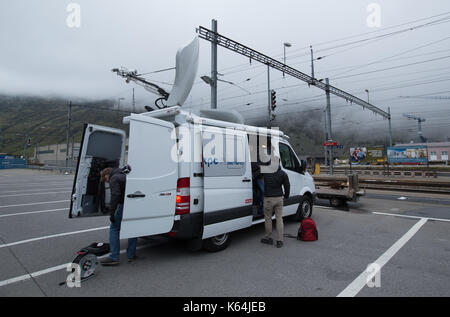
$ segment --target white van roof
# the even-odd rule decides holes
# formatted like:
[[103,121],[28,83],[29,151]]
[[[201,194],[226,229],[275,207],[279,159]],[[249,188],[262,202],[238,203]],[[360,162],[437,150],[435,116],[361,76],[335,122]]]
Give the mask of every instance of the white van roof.
[[185,121],[193,123],[225,128],[232,128],[244,131],[248,133],[255,133],[271,135],[281,137],[290,138],[280,130],[274,129],[270,129],[262,127],[258,127],[237,123],[203,117],[186,111],[182,110],[180,106],[171,107],[149,112],[138,114],[132,114],[129,116],[123,118],[123,123],[128,124],[131,116],[142,116],[163,119],[179,115],[183,117]]

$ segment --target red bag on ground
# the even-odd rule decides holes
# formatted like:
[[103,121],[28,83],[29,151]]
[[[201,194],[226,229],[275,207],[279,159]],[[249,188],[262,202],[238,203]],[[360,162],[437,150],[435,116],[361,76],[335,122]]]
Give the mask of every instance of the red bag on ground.
[[318,240],[318,234],[317,227],[314,221],[310,218],[306,218],[301,221],[299,230],[298,231],[297,239],[299,240],[306,241],[314,241]]

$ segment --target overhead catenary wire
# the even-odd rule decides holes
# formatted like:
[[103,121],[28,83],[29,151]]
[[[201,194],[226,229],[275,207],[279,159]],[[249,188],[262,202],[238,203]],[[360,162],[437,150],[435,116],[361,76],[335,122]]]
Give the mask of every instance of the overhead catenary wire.
[[[312,44],[313,47],[319,47],[328,44],[346,40],[363,36],[367,35],[381,32],[410,24],[427,20],[442,16],[449,15],[450,11],[446,12],[424,18],[414,20],[388,27],[381,28],[373,31],[367,32],[362,33],[341,38]],[[292,59],[296,57],[291,53],[300,52],[298,51],[308,50],[308,52],[300,55],[301,57],[305,56],[309,56],[310,45],[295,49],[290,50],[291,54],[290,54],[286,55],[287,58]],[[248,65],[248,62],[232,66],[219,70],[220,72],[224,72],[230,69],[239,68],[243,66]],[[279,54],[277,55],[272,55],[275,57],[279,57],[284,55]]]
[[[319,51],[325,51],[356,44],[361,43],[360,45],[338,52],[331,53],[325,56],[320,57],[322,58],[334,55],[351,50],[355,48],[372,43],[369,41],[376,41],[385,39],[389,37],[418,29],[429,26],[437,25],[442,23],[446,23],[450,22],[450,16],[444,18],[408,28],[402,30],[380,35],[373,37],[338,45],[333,47],[329,47]],[[230,75],[235,73],[242,72],[246,71],[253,67],[256,68],[260,68],[265,65],[256,65],[249,68],[244,68],[240,67],[240,69],[236,71],[226,73],[226,75]],[[291,60],[296,58],[296,56],[289,55],[285,56]],[[300,54],[300,57],[306,56],[311,53]],[[415,22],[424,20],[428,19],[428,18],[416,20]],[[237,68],[239,65],[228,68],[229,69]],[[223,69],[219,72],[223,72],[227,69]],[[411,24],[410,23],[406,23],[401,25]],[[369,32],[370,33],[374,33],[379,31]],[[294,63],[291,65],[299,65]],[[240,64],[244,66],[248,64]],[[304,63],[307,63],[306,59]],[[445,14],[440,14],[440,16]],[[278,57],[279,55],[274,56]]]
[[[387,87],[383,86],[379,86],[378,90],[376,85],[373,91],[377,91],[390,90],[400,88],[411,87],[419,85],[449,80],[446,78],[440,78],[433,81],[424,81],[411,83],[407,85],[398,86],[394,86],[390,85]],[[248,95],[234,95],[236,96],[227,97],[219,99],[219,101],[223,101],[230,100],[242,97],[248,97]],[[285,87],[277,87],[273,89],[280,90],[289,89],[293,87],[305,86],[306,89],[308,87],[303,84],[296,84],[298,85],[293,85]],[[295,101],[301,101],[310,99],[312,97],[305,97],[307,98],[295,99],[293,100],[293,104],[299,104]],[[411,82],[411,81],[429,77],[428,75],[424,77],[416,78],[411,80],[403,81],[404,82]],[[263,90],[252,93],[252,95],[260,94],[266,92],[266,90]],[[313,97],[315,98],[320,99],[324,96],[318,95]],[[199,106],[209,104],[206,102],[195,106]],[[402,83],[402,81],[396,81],[396,83]],[[354,90],[353,93],[357,93]],[[384,99],[378,101],[384,101]],[[263,99],[260,100],[263,101]],[[234,109],[237,107],[233,108]]]
[[[370,80],[374,80],[393,77],[404,76],[413,74],[417,74],[417,72],[410,72],[406,73],[402,73],[394,75],[389,75],[389,77],[383,76],[385,77],[378,77],[367,79]],[[436,68],[429,70],[422,70],[421,73],[427,72],[434,71],[444,70],[450,68],[450,67],[446,67],[442,68]],[[289,89],[293,87],[293,88],[297,88],[300,86],[304,86],[305,89],[309,87],[306,85],[290,85],[292,86],[276,88],[274,89],[282,89],[287,88]],[[262,84],[255,85],[247,87],[245,88],[250,89],[266,85],[266,83],[262,83]],[[347,83],[361,82],[360,80],[348,81],[343,80],[345,81],[339,81],[339,84],[343,83]],[[282,78],[278,78],[271,81],[272,85],[274,83],[282,80]],[[397,80],[396,83],[400,83]],[[292,89],[288,91],[292,91],[294,89]],[[432,75],[430,76],[434,76],[436,75]],[[355,92],[354,89],[353,92]]]
[[431,62],[442,60],[450,58],[450,55],[449,55],[441,57],[432,59],[425,60],[423,61],[406,64],[380,69],[365,72],[361,73],[344,76],[338,77],[332,77],[333,80],[337,80],[347,78],[359,76],[374,73],[379,72],[396,69],[415,65]]
[[[450,16],[444,18],[426,23],[408,29],[399,30],[385,34],[379,35],[369,38],[345,43],[326,48],[321,50],[323,52],[328,48],[331,52],[328,56],[342,52],[347,50],[347,49],[334,52],[332,51],[347,46],[353,46],[379,39],[387,38],[399,34],[427,26],[443,24],[450,22]],[[428,52],[424,54],[416,54],[412,56],[403,56],[420,48],[423,48],[448,39],[448,37],[429,43],[420,45],[419,47],[412,48],[395,54],[366,64],[358,65],[356,67],[363,67],[386,62],[390,62],[418,57],[437,53],[435,52]],[[406,80],[404,85],[398,85],[402,82],[395,81],[395,85],[387,86],[387,83],[377,88],[371,88],[371,91],[384,91],[437,83],[447,81],[449,78],[441,78],[434,80],[420,81],[416,78],[413,80]],[[253,91],[250,95],[251,99],[246,95],[239,95],[227,96],[219,100],[223,103],[224,108],[228,108],[233,106],[229,103],[242,98],[246,98],[241,104],[252,105],[252,109],[257,109],[256,105],[258,102],[254,97],[266,92],[266,89],[259,91]],[[376,72],[382,72],[394,69],[438,61],[449,58],[450,56],[443,56],[432,59],[424,60],[411,63],[393,66],[367,72],[369,74]],[[274,89],[282,89],[284,94],[290,89],[298,88],[303,85],[294,85],[290,86],[277,88]],[[343,76],[336,78],[332,78],[333,80],[344,79],[361,76],[364,74],[362,73],[349,76]],[[293,105],[314,101],[312,97],[307,97],[305,101],[289,102]],[[231,75],[245,70],[241,69],[234,72],[230,72],[225,75]],[[355,66],[352,66],[350,70],[345,72],[346,74],[355,70]],[[322,102],[323,96],[318,96],[318,101]],[[286,103],[278,105],[281,107],[290,105]],[[259,84],[251,87],[258,87],[266,84]],[[195,105],[200,107],[208,102]],[[243,106],[235,106],[232,109],[243,107]],[[442,50],[438,52],[449,51],[447,50]],[[252,75],[245,77],[252,78]],[[251,88],[245,85],[246,89]],[[250,108],[245,111],[252,111]],[[256,67],[252,67],[254,71]],[[303,88],[307,88],[305,84]],[[304,56],[309,55],[304,53]],[[402,58],[395,58],[402,56]]]
[[[329,76],[332,78],[336,76],[341,76],[339,75],[345,74],[354,70],[369,66],[375,64],[388,60],[392,59],[392,58],[400,56],[406,54],[410,52],[416,51],[422,48],[431,46],[432,45],[443,42],[450,39],[450,35],[441,39],[422,45],[401,52],[387,57],[382,58],[372,62],[361,65],[356,66],[353,68],[344,72]],[[443,50],[446,51],[448,50]]]
[[[350,78],[368,74],[379,72],[406,67],[412,66],[416,65],[435,61],[449,58],[450,56],[443,56],[445,57],[441,57],[433,59],[406,64],[394,66],[392,67],[370,71],[362,73],[352,75],[337,77],[339,78],[333,78],[333,80],[336,80]],[[250,89],[254,87],[258,87],[266,84],[263,83],[261,84],[256,85],[249,87],[245,88]],[[282,78],[277,79],[271,81],[273,82],[271,83],[282,80]],[[296,85],[294,85],[290,87],[296,87]],[[441,68],[440,68],[436,70],[443,69]]]

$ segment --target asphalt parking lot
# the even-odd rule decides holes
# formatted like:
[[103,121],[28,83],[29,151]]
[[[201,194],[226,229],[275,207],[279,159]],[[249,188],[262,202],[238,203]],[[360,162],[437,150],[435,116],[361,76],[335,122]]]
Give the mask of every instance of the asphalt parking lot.
[[[67,277],[66,265],[74,259],[77,250],[94,242],[106,242],[108,238],[109,217],[74,219],[68,219],[68,208],[73,176],[28,170],[0,170],[0,296],[233,296],[254,297],[357,296],[450,296],[450,197],[444,195],[375,191],[370,191],[357,203],[350,203],[349,208],[337,210],[329,207],[326,201],[320,201],[313,214],[319,230],[319,241],[308,243],[286,238],[284,247],[280,249],[259,243],[265,229],[263,224],[233,233],[231,243],[227,249],[219,253],[191,252],[181,243],[159,238],[138,240],[138,260],[129,264],[123,256],[119,267],[98,267],[95,276],[76,289],[61,284]],[[372,284],[367,285],[367,266],[374,262],[379,268],[379,273]],[[298,223],[285,221],[285,232],[293,235],[297,233]],[[127,248],[125,240],[121,248]]]

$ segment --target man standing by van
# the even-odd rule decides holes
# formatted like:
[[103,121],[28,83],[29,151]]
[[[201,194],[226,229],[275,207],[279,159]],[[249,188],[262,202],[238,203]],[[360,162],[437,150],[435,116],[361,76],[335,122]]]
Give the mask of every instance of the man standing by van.
[[[122,220],[124,199],[125,194],[126,176],[120,168],[106,168],[101,171],[101,182],[109,182],[111,193],[110,208],[111,212],[110,219],[111,223],[110,228],[110,256],[100,262],[105,266],[119,265],[120,239],[120,229]],[[130,238],[128,241],[127,256],[129,262],[136,258],[135,254],[137,241],[137,238]]]
[[[281,168],[280,163],[278,169],[275,173],[264,173],[264,207],[265,229],[265,236],[260,242],[273,245],[273,239],[271,238],[272,232],[272,217],[275,212],[276,219],[277,241],[276,246],[280,249],[283,245],[284,228],[282,215],[283,213],[283,198],[288,199],[290,192],[290,184],[288,176]],[[283,192],[283,188],[284,186],[284,194]]]

